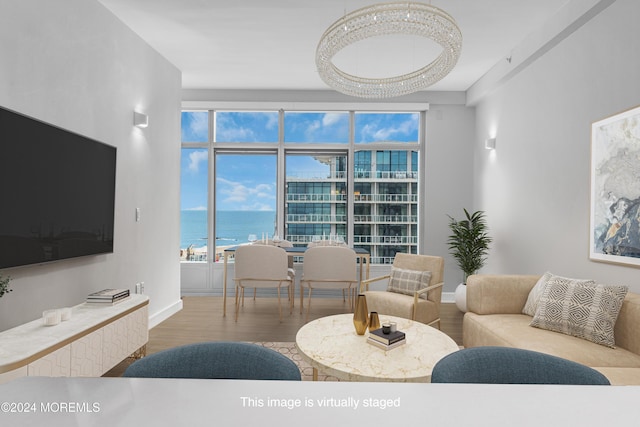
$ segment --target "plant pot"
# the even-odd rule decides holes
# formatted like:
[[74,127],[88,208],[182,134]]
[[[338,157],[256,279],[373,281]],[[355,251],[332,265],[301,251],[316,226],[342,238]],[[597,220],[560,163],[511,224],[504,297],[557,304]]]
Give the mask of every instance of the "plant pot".
[[456,305],[461,312],[467,312],[466,284],[461,283],[457,287],[455,291],[455,301]]

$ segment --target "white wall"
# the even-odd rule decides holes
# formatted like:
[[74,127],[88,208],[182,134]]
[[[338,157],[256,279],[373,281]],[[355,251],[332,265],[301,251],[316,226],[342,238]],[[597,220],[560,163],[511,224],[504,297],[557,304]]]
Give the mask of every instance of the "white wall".
[[[37,318],[43,309],[80,304],[89,292],[108,287],[134,288],[137,282],[144,281],[146,292],[150,297],[151,326],[181,307],[179,268],[179,189],[181,73],[95,0],[12,0],[1,2],[0,16],[0,105],[117,147],[118,151],[114,253],[34,266],[2,270],[15,279],[10,283],[14,291],[0,299],[0,331]],[[150,126],[143,130],[131,126],[134,107],[150,116]],[[141,208],[141,222],[135,223],[135,207]]]
[[[495,242],[488,263],[482,272],[543,274],[546,270],[563,275],[594,279],[605,283],[626,284],[636,292],[640,291],[637,268],[594,262],[588,260],[590,188],[590,126],[592,122],[640,104],[640,58],[637,54],[640,50],[640,4],[635,0],[618,0],[502,86],[487,96],[477,105],[475,155],[474,208],[486,210]],[[497,136],[497,146],[494,152],[485,151],[482,141],[490,136]]]
[[453,292],[456,286],[463,281],[463,275],[454,258],[449,255],[447,240],[450,233],[448,215],[460,220],[464,214],[463,209],[473,210],[473,145],[475,130],[475,109],[461,105],[444,105],[432,104],[427,115],[426,173],[424,203],[425,208],[421,218],[425,225],[425,238],[423,244],[424,254],[445,256],[444,293]]

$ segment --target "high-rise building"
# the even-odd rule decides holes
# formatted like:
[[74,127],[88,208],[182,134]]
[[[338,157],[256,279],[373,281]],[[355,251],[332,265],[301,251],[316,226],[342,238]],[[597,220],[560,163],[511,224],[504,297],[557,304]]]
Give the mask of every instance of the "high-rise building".
[[[417,253],[418,215],[418,181],[417,152],[409,150],[360,150],[355,153],[353,177],[354,187],[351,195],[347,188],[346,156],[314,156],[315,159],[330,166],[329,172],[321,175],[307,174],[303,171],[287,171],[285,216],[286,220],[286,239],[299,246],[304,246],[316,239],[339,239],[370,251],[372,263],[390,264],[397,252]],[[352,242],[348,242],[350,225],[353,225]],[[351,219],[347,213],[354,212]]]

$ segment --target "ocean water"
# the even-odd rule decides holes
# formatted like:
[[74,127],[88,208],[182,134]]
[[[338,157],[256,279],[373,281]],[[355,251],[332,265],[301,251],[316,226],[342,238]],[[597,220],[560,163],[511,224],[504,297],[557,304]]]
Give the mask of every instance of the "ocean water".
[[[234,245],[248,242],[248,234],[256,234],[259,240],[264,232],[272,236],[274,232],[276,215],[276,211],[217,211],[216,246]],[[181,244],[180,248],[184,249],[191,245],[195,248],[207,246],[207,211],[181,211]]]

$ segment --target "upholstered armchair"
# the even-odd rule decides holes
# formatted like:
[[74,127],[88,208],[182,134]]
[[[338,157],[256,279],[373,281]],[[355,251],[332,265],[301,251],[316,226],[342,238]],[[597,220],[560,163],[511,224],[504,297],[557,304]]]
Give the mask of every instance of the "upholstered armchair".
[[[361,281],[361,290],[366,296],[368,309],[383,315],[389,315],[411,319],[417,321],[440,328],[440,310],[444,270],[444,258],[437,256],[433,256],[397,253],[394,259],[391,274]],[[386,280],[388,285],[386,291],[368,291],[370,283]]]
[[431,383],[473,383],[496,384],[554,384],[577,385],[610,385],[609,380],[601,373],[594,369],[576,362],[551,355],[530,350],[506,347],[485,346],[463,349],[446,356],[436,363],[432,372]]
[[293,361],[274,350],[250,343],[236,342],[202,342],[172,348],[155,353],[133,362],[124,372],[124,377],[161,378],[233,379],[274,380],[283,380],[298,381],[302,378],[299,369]]

